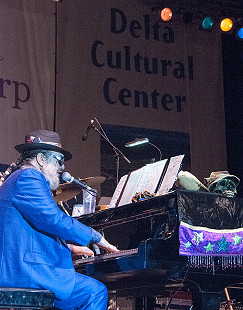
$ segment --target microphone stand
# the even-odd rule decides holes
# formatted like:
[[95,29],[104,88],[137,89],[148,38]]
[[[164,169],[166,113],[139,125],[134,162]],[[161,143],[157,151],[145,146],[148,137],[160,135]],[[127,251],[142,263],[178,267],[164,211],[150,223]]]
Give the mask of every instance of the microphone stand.
[[[106,135],[106,134],[101,132],[96,126],[92,124],[92,128],[99,133],[99,135],[103,137],[112,147],[115,153],[116,167],[116,180],[118,185],[119,179],[119,164],[120,156],[122,156],[125,161],[130,164],[131,162],[116,146],[112,143]],[[99,125],[102,130],[104,130],[103,129],[99,123],[96,118],[95,119]]]

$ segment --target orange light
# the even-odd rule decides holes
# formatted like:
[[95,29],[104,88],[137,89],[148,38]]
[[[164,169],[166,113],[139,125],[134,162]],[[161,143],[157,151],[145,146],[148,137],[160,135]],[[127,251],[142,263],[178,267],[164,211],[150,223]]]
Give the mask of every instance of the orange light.
[[233,26],[233,22],[230,18],[226,18],[222,20],[220,24],[220,27],[222,31],[227,32],[231,30]]
[[169,21],[172,17],[172,10],[169,8],[164,8],[161,12],[161,19],[164,21]]

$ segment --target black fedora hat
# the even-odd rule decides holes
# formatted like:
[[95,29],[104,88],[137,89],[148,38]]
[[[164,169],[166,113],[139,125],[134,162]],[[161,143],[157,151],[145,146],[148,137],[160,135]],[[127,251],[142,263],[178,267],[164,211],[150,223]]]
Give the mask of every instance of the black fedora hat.
[[65,161],[69,160],[72,158],[72,154],[66,150],[62,148],[60,137],[56,132],[45,130],[36,130],[26,135],[25,139],[25,143],[23,144],[16,145],[15,148],[18,152],[22,154],[27,151],[34,150],[48,150],[58,152],[63,154],[64,156]]

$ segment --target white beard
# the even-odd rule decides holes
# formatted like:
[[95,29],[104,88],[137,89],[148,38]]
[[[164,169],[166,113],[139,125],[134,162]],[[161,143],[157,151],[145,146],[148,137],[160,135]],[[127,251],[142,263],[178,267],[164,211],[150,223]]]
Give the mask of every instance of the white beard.
[[51,182],[50,180],[49,183],[50,181],[50,186],[51,190],[56,190],[60,184],[59,176],[55,177],[57,178],[52,178]]
[[60,184],[59,174],[57,173],[51,175],[49,174],[44,173],[46,172],[42,172],[45,177],[48,182],[49,180],[50,189],[53,190],[57,189]]

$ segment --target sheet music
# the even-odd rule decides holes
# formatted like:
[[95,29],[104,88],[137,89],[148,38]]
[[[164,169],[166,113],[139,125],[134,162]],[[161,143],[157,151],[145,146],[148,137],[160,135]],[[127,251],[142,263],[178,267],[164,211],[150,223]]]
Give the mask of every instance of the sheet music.
[[159,181],[164,168],[167,161],[167,159],[150,164],[148,164],[142,168],[144,168],[144,169],[139,181],[135,190],[136,194],[138,192],[142,192],[147,191],[151,193],[154,193],[158,184]]
[[[128,204],[132,202],[132,199],[135,195],[137,193],[146,191],[150,193],[155,193],[156,189],[160,185],[160,186],[155,196],[163,194],[168,193],[172,187],[175,181],[180,168],[181,162],[185,155],[180,155],[171,158],[170,160],[166,159],[150,164],[148,164],[139,169],[133,171],[129,174],[122,177],[119,182],[114,193],[108,208],[114,208],[114,207]],[[161,178],[162,176],[164,176],[162,181]],[[161,185],[159,183],[162,182]]]
[[145,169],[145,166],[137,170],[131,172],[122,196],[120,202],[119,200],[118,206],[124,205],[132,202],[132,199],[136,192],[136,188],[140,187],[139,186],[139,183],[141,179]]
[[177,155],[179,156],[171,157],[168,167],[168,168],[165,175],[161,185],[158,191],[157,192],[156,196],[168,193],[169,191],[172,187],[177,177],[177,175],[180,169],[181,163],[184,157],[184,155]]
[[147,191],[151,193],[154,193],[156,189],[162,173],[164,169],[167,159],[146,165],[141,168],[131,172],[128,179],[126,185],[125,182],[122,184],[125,184],[125,188],[123,188],[123,192],[120,201],[118,202],[118,206],[119,206],[131,203],[133,198],[136,193],[141,192]]
[[114,193],[111,200],[109,204],[109,207],[107,208],[112,208],[116,207],[116,203],[119,198],[125,183],[128,177],[128,175],[123,175],[125,176],[121,177],[120,181],[119,181]]

